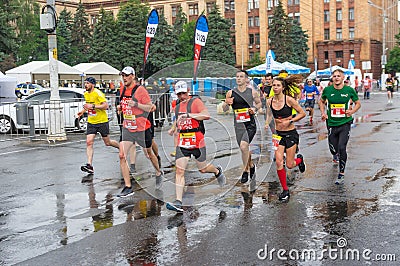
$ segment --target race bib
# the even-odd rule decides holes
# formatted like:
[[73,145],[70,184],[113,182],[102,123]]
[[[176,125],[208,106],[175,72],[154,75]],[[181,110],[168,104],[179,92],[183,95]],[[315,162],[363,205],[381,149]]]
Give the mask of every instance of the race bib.
[[312,93],[307,93],[306,96],[307,99],[310,100],[314,99],[314,94]]
[[137,129],[137,125],[136,120],[124,120],[123,123],[125,128],[127,128],[129,130],[135,130]]
[[250,118],[249,109],[250,108],[244,108],[240,109],[236,109],[234,110],[236,122],[241,123],[247,122],[251,120]]
[[330,105],[331,113],[331,117],[335,117],[337,118],[344,117],[346,116],[345,111],[345,104],[332,104]]
[[94,109],[89,109],[88,112],[88,116],[96,116],[97,114],[96,110]]
[[132,120],[130,121],[136,120],[136,116],[132,114],[124,114],[123,116],[125,121],[126,120]]
[[274,134],[272,134],[272,137],[273,149],[276,150],[278,149],[280,141],[282,138],[281,136]]
[[179,144],[179,146],[184,148],[189,149],[196,148],[196,136],[195,132],[190,132],[188,133],[180,133]]

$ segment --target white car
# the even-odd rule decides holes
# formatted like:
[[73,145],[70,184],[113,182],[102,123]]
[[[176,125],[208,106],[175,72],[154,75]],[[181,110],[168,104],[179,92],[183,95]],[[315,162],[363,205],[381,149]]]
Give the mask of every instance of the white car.
[[[29,129],[29,124],[26,122],[28,114],[20,112],[17,120],[17,109],[23,109],[23,107],[29,105],[33,107],[34,120],[35,130],[42,130],[48,129],[50,100],[50,89],[46,89],[46,90],[34,93],[19,102],[0,105],[0,134],[9,134],[19,129]],[[76,114],[82,109],[85,102],[83,94],[85,90],[78,88],[60,88],[59,93],[61,101],[61,105],[64,115],[64,124],[66,129],[75,129],[83,131],[86,130],[87,117],[85,112],[85,115],[77,119]],[[110,112],[109,114],[109,120],[110,118]]]

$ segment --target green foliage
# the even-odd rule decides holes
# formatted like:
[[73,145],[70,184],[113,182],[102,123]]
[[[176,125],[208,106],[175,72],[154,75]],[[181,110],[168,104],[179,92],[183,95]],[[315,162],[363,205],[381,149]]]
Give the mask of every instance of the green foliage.
[[396,73],[400,72],[400,48],[399,46],[395,46],[390,52],[388,61],[386,65],[386,72],[389,73]]
[[138,0],[132,0],[121,6],[121,7],[117,17],[117,24],[118,40],[113,49],[116,49],[117,55],[114,60],[113,66],[121,70],[125,66],[129,65],[135,68],[136,72],[140,73],[143,63],[143,53],[147,21],[150,10],[148,6],[142,3]]
[[179,63],[193,60],[194,54],[193,50],[194,40],[195,27],[196,21],[192,21],[186,24],[185,24],[183,28],[183,32],[179,36],[178,42],[178,46],[180,49],[179,57],[176,59],[176,63]]
[[282,62],[287,61],[297,64],[305,66],[307,62],[307,53],[308,49],[307,45],[308,35],[301,28],[299,24],[292,19],[287,16],[283,8],[281,0],[279,4],[274,8],[272,20],[268,27],[269,31],[269,35],[270,43],[269,48],[274,51],[276,57],[276,61]]
[[11,68],[15,67],[15,61],[13,55],[17,47],[17,40],[15,32],[15,28],[12,23],[15,18],[15,12],[12,13],[15,0],[9,1],[2,1],[0,4],[0,65],[0,70],[5,71]]
[[91,41],[91,29],[88,20],[88,16],[83,6],[82,2],[80,2],[74,16],[73,24],[71,32],[71,45],[72,43],[71,49],[72,53],[71,54],[71,61],[72,65],[74,65],[83,62],[87,62],[89,57],[89,49]]
[[177,56],[177,51],[178,37],[175,32],[172,26],[168,25],[164,15],[162,13],[159,17],[159,24],[153,41],[151,45],[147,63],[146,70],[147,74],[152,74],[175,63],[175,59]]
[[260,54],[259,53],[255,53],[252,59],[248,61],[247,61],[246,65],[247,63],[248,68],[251,68],[259,65],[265,63],[265,58],[260,57]]
[[176,35],[178,36],[183,33],[184,27],[184,26],[187,22],[187,18],[186,14],[182,11],[182,7],[179,7],[179,9],[176,16],[175,20],[173,24],[173,29]]
[[69,12],[65,9],[60,12],[59,16],[59,20],[57,26],[57,40],[58,60],[59,60],[67,64],[71,65],[73,64],[71,55],[72,49],[72,40],[71,33],[73,22],[73,18],[71,12]]
[[213,61],[221,62],[230,65],[235,65],[235,58],[234,54],[233,45],[231,41],[231,29],[232,25],[231,21],[222,17],[218,8],[214,3],[214,6],[207,18],[208,19],[209,31],[206,44],[202,52],[202,59]]
[[99,14],[99,18],[94,28],[91,46],[89,57],[90,61],[95,62],[105,62],[111,64],[113,63],[113,59],[117,54],[115,49],[116,37],[115,39],[116,24],[112,12],[106,11],[101,7]]

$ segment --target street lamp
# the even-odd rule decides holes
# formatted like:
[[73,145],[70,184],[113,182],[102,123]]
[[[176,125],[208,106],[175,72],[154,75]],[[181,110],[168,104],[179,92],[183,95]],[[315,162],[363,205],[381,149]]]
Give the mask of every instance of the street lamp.
[[386,52],[388,48],[386,48],[386,29],[387,11],[397,5],[397,2],[391,6],[386,8],[379,6],[375,4],[370,0],[368,0],[368,4],[371,6],[376,8],[382,10],[382,18],[383,16],[382,25],[382,53],[381,62],[382,66],[381,83],[381,88],[383,89],[385,85],[385,66],[387,62],[386,56]]
[[[242,41],[243,36],[243,35],[242,34],[241,42],[241,70],[243,70],[244,62],[244,54],[243,39]],[[243,33],[242,28],[242,24],[240,24],[241,32],[241,34]]]

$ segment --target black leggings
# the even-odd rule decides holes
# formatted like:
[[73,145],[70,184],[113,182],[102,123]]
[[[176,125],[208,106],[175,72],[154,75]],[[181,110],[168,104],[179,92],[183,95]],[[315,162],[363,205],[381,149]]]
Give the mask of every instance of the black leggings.
[[344,173],[346,165],[347,159],[347,153],[346,149],[347,145],[350,135],[351,123],[347,123],[345,124],[340,126],[330,127],[328,125],[328,140],[330,152],[334,155],[338,154],[339,156],[339,169],[340,173]]

